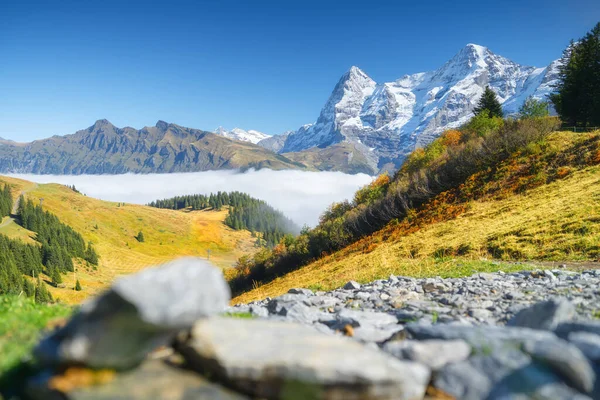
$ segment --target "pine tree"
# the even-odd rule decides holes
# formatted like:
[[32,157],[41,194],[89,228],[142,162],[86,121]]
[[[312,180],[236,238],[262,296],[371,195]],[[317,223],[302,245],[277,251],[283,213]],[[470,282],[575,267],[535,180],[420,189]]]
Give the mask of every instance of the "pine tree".
[[86,250],[85,253],[84,259],[93,265],[98,265],[98,258],[99,258],[97,254],[92,246],[91,242],[88,242],[88,245]]
[[559,82],[556,87],[557,93],[550,96],[552,102],[561,119],[569,126],[600,126],[600,23],[598,23],[586,36],[576,43],[572,41],[570,45],[563,53],[559,69]]
[[137,242],[143,243],[145,240],[144,235],[142,231],[140,231],[137,236],[134,237],[139,241]]
[[82,289],[82,288],[80,284],[79,280],[77,280],[76,283],[75,287],[75,291],[81,291]]
[[39,277],[38,277],[36,286],[35,291],[35,302],[38,303],[42,304],[43,303],[47,303],[52,301],[52,297],[50,293],[48,291],[46,287]]
[[484,110],[488,110],[490,118],[495,117],[503,118],[503,113],[501,105],[496,95],[489,86],[486,86],[483,94],[474,110],[475,115],[478,115],[484,111]]
[[52,282],[52,284],[56,287],[60,284],[62,283],[62,278],[58,269],[59,268],[53,267],[52,266],[49,272],[49,277],[51,278]]

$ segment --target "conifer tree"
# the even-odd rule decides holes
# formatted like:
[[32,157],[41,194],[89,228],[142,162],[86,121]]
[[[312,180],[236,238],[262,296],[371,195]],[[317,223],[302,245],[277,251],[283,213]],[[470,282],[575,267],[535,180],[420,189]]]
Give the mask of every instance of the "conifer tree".
[[478,103],[474,110],[475,115],[479,115],[486,109],[489,113],[489,118],[496,117],[503,118],[503,113],[501,105],[496,95],[489,86],[486,86],[485,90]]
[[75,287],[75,291],[81,291],[82,289],[82,288],[78,279],[77,279]]
[[62,283],[62,278],[58,269],[59,268],[53,267],[52,266],[49,272],[49,275],[52,281],[52,284],[56,287],[60,284]]
[[38,303],[42,304],[43,303],[47,303],[52,301],[52,297],[50,293],[48,291],[46,287],[39,277],[38,277],[36,286],[35,291],[35,302]]
[[140,231],[135,237],[138,241],[139,242],[141,243],[145,241],[144,235],[142,231]]
[[572,42],[563,53],[559,69],[559,82],[556,87],[557,93],[549,96],[562,121],[570,126],[596,127],[600,125],[600,22],[583,38],[577,42]]

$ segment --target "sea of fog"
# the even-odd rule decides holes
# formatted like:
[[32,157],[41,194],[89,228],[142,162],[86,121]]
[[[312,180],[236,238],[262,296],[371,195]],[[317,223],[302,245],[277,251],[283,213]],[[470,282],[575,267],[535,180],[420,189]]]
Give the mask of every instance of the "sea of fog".
[[318,221],[319,215],[332,203],[352,198],[355,191],[372,180],[371,176],[364,174],[351,175],[338,172],[311,172],[287,170],[277,171],[263,169],[258,171],[252,170],[243,173],[236,171],[213,171],[189,173],[157,174],[89,175],[49,175],[13,174],[9,176],[39,183],[58,183],[68,185],[75,185],[77,189],[88,196],[105,200],[139,204],[146,204],[154,200],[188,194],[206,194],[219,191],[239,191],[247,193],[254,197],[264,200],[300,225],[314,226]]

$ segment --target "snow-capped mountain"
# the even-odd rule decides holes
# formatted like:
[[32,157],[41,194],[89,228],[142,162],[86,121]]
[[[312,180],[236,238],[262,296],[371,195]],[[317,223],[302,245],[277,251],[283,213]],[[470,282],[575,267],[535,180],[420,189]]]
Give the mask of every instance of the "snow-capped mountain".
[[272,136],[255,130],[244,130],[239,128],[235,128],[229,131],[228,131],[222,127],[218,127],[214,132],[214,133],[225,137],[230,139],[248,142],[256,144],[262,140],[266,139]]
[[520,65],[494,53],[485,47],[469,43],[437,71],[407,75],[393,82],[378,84],[359,68],[353,67],[342,77],[335,87],[315,124],[305,125],[290,135],[282,148],[282,153],[299,151],[314,147],[326,147],[342,141],[349,142],[366,157],[374,171],[389,168],[397,168],[411,151],[430,142],[446,129],[457,127],[468,121],[473,115],[472,111],[488,84],[497,95],[507,115],[516,113],[527,97],[544,98],[550,93],[558,75],[558,60],[543,69]]

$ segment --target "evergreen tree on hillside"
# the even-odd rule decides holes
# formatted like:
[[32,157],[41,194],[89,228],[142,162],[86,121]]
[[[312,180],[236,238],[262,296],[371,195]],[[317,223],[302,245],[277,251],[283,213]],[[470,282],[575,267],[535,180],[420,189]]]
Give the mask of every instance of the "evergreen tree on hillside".
[[82,289],[81,285],[79,280],[77,278],[76,284],[74,289],[76,290],[74,291],[81,291]]
[[496,117],[503,118],[503,113],[501,105],[496,95],[489,86],[486,86],[483,94],[474,110],[475,115],[479,115],[486,109],[489,113],[489,118]]
[[6,216],[10,215],[13,205],[12,197],[9,185],[5,184],[5,185],[0,187],[0,219]]
[[137,242],[143,243],[145,240],[144,235],[142,231],[141,231],[134,237],[139,241]]
[[91,242],[89,242],[87,248],[85,252],[84,259],[89,262],[89,263],[94,265],[98,265],[99,257],[98,255],[92,246]]
[[51,295],[48,291],[45,285],[39,277],[37,279],[37,283],[35,289],[35,302],[40,304],[45,303],[52,302],[53,300]]
[[600,23],[598,23],[587,35],[578,42],[571,42],[570,46],[564,51],[559,70],[559,82],[556,87],[557,93],[550,96],[552,102],[561,119],[569,126],[600,126]]

